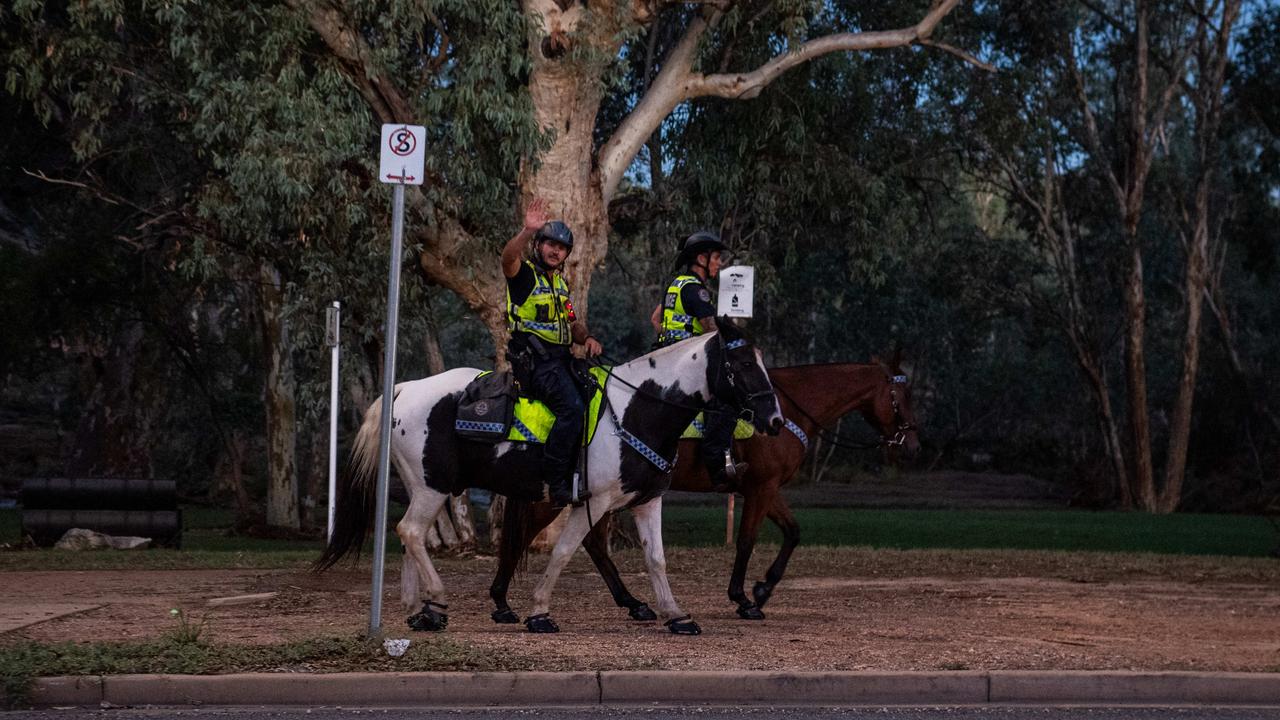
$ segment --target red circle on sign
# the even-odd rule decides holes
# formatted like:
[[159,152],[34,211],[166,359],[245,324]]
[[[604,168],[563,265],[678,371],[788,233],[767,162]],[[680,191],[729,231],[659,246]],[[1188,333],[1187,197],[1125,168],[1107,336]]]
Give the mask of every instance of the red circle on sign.
[[393,131],[389,137],[389,148],[396,156],[407,156],[413,153],[416,148],[416,138],[413,132],[406,128],[400,128]]

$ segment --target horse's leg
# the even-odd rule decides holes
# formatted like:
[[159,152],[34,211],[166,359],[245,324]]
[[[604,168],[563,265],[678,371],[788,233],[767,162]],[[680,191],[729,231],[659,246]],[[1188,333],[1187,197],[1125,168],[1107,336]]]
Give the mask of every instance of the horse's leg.
[[658,619],[649,606],[631,595],[623,583],[618,570],[608,552],[608,540],[611,524],[611,515],[606,515],[592,528],[583,541],[583,545],[606,584],[616,604],[629,610],[629,616],[635,620],[648,621]]
[[667,619],[665,623],[672,633],[694,635],[701,634],[701,628],[677,605],[670,587],[666,572],[666,563],[662,537],[661,518],[662,499],[660,496],[650,501],[635,507],[632,510],[645,554],[646,565],[654,592],[659,614]]
[[502,624],[513,624],[520,621],[510,606],[507,597],[510,583],[521,563],[527,548],[534,538],[558,516],[559,512],[548,503],[528,503],[507,499],[504,514],[503,536],[499,552],[499,565],[489,591],[490,596],[496,606],[491,616],[494,622]]
[[[412,630],[443,630],[447,624],[447,605],[444,601],[443,584],[427,552],[425,542],[428,530],[447,501],[448,495],[421,485],[411,490],[411,500],[404,516],[395,528],[405,550],[406,575],[408,564],[412,562],[419,592],[414,596],[403,597],[410,612],[418,600],[424,601],[421,611],[409,617],[407,621]],[[402,583],[402,592],[408,591],[407,585]]]
[[418,575],[413,557],[406,551],[402,557],[401,588],[401,603],[407,612],[412,612],[420,602]]
[[756,605],[762,608],[768,601],[775,587],[782,578],[792,553],[799,543],[800,533],[798,524],[781,493],[775,495],[767,516],[780,528],[783,535],[783,542],[778,555],[767,572],[765,581],[756,583],[753,589],[753,595]]
[[541,633],[559,632],[559,628],[549,615],[550,598],[559,575],[590,530],[586,505],[572,508],[559,538],[552,551],[544,573],[533,593],[533,605],[531,613],[524,623],[530,632]]
[[764,619],[764,615],[756,603],[751,601],[746,595],[744,589],[745,577],[748,566],[768,504],[767,500],[761,497],[761,493],[753,491],[755,487],[745,484],[743,511],[736,540],[736,553],[728,590],[729,599],[738,605],[736,612],[742,619],[759,620]]

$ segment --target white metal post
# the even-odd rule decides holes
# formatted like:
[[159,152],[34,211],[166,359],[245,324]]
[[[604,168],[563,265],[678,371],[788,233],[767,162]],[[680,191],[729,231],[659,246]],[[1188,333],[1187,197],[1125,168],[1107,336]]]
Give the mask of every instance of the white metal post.
[[340,314],[340,301],[333,301],[332,306],[327,309],[326,342],[331,349],[329,452],[328,479],[328,509],[327,538],[332,538],[336,505],[336,469],[338,448],[337,437],[339,408]]

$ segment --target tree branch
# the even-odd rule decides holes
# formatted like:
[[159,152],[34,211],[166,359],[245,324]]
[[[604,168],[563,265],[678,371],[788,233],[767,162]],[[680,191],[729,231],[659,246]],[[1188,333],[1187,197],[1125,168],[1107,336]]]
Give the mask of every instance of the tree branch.
[[931,40],[926,38],[917,42],[919,45],[936,48],[948,53],[980,69],[993,73],[997,72],[995,66],[980,60],[975,56],[965,50],[943,43]]
[[[687,100],[699,97],[714,96],[732,99],[752,99],[787,70],[823,55],[839,52],[885,49],[932,42],[930,37],[938,24],[961,0],[935,0],[926,16],[916,25],[896,30],[832,34],[803,43],[791,52],[776,56],[753,71],[745,73],[720,73],[708,75],[691,72],[699,40],[721,17],[721,11],[705,10],[692,20],[680,42],[671,51],[654,83],[604,146],[600,152],[603,196],[606,203],[611,199],[625,171],[645,141],[675,107]],[[933,45],[949,52],[954,50],[940,43]]]
[[382,69],[371,65],[372,51],[358,32],[353,29],[339,9],[330,3],[319,0],[287,0],[290,7],[305,14],[308,22],[338,59],[346,65],[350,79],[383,123],[408,123],[414,120],[410,107],[397,86]]
[[1098,126],[1089,101],[1083,77],[1078,64],[1072,39],[1068,37],[1068,65],[1074,81],[1077,99],[1080,105],[1086,128],[1086,145],[1104,171],[1104,176],[1115,196],[1121,214],[1126,210],[1126,195],[1113,169],[1104,154]]
[[832,34],[803,43],[792,52],[776,56],[752,72],[705,75],[691,75],[686,85],[686,99],[709,95],[735,99],[748,99],[756,97],[764,88],[787,70],[821,56],[836,52],[895,48],[927,41],[940,20],[953,9],[960,0],[944,0],[935,3],[929,14],[915,26],[893,30]]

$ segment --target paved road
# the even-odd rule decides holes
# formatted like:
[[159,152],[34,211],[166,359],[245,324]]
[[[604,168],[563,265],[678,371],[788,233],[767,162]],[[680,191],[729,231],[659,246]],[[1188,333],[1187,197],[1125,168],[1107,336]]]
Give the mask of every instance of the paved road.
[[813,708],[721,707],[621,708],[578,708],[430,710],[385,708],[198,708],[111,709],[99,710],[62,709],[0,713],[0,720],[166,720],[173,718],[188,720],[605,720],[728,720],[732,718],[747,718],[751,720],[1178,720],[1280,720],[1280,708],[1097,707],[1073,708],[990,706],[913,708],[905,707]]

